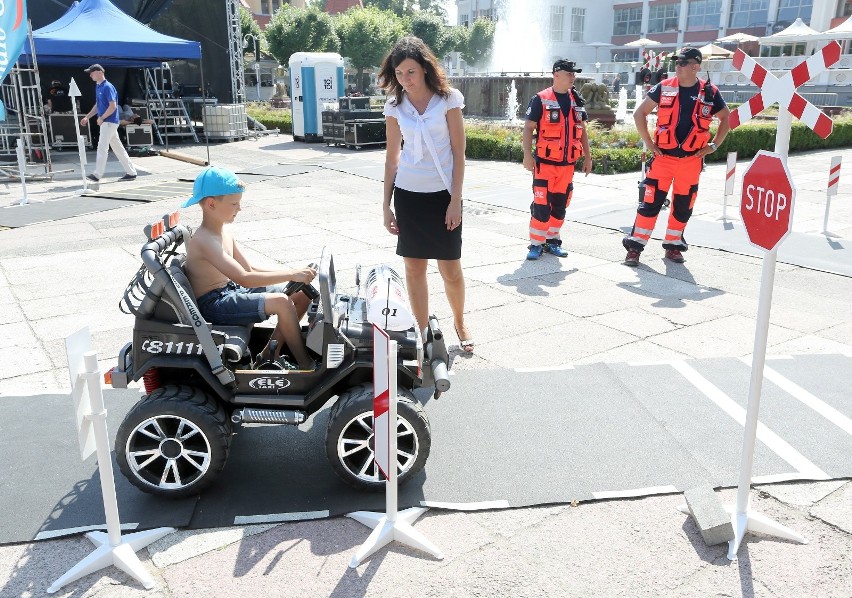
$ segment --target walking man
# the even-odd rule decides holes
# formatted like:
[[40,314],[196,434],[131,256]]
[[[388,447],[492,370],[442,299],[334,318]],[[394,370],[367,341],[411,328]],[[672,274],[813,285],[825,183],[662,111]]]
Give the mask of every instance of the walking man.
[[[523,163],[525,168],[533,173],[533,199],[529,231],[530,239],[527,260],[537,260],[544,250],[560,258],[569,255],[562,245],[560,232],[573,191],[573,180],[576,161],[584,155],[583,170],[587,176],[593,169],[587,134],[584,123],[588,117],[582,106],[584,102],[574,87],[576,74],[582,72],[574,62],[561,59],[553,64],[553,85],[533,96],[527,109],[522,142],[524,154]],[[538,135],[534,152],[531,144],[536,130]]]
[[103,67],[99,64],[94,64],[84,70],[96,84],[96,105],[81,119],[81,123],[84,127],[92,117],[97,113],[97,123],[100,127],[100,135],[97,150],[95,171],[86,177],[97,183],[103,176],[105,171],[109,149],[112,149],[126,173],[120,180],[135,180],[137,173],[127,153],[118,136],[119,116],[117,101],[117,93],[115,87],[106,80]]
[[[675,263],[684,263],[683,252],[689,249],[683,233],[694,206],[704,156],[715,151],[724,140],[729,130],[729,109],[715,85],[697,77],[703,57],[698,49],[685,47],[671,59],[676,61],[676,76],[663,80],[649,90],[644,100],[635,109],[634,118],[639,134],[652,153],[651,164],[644,181],[645,189],[643,201],[639,206],[632,231],[622,240],[627,253],[624,263],[629,266],[638,266],[641,253],[650,239],[659,213],[673,183],[673,198],[663,244],[666,258]],[[657,125],[653,140],[648,132],[647,117],[657,106]],[[715,136],[711,139],[710,125],[714,114],[718,117],[719,123]]]

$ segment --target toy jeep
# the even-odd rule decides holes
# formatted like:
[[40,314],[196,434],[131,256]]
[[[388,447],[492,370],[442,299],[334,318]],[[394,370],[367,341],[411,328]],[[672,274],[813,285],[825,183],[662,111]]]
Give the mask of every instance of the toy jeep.
[[[198,493],[213,482],[225,465],[234,428],[251,423],[299,425],[336,395],[326,433],[326,454],[334,470],[346,483],[361,489],[383,489],[385,480],[373,457],[373,327],[366,314],[395,315],[408,304],[379,308],[371,300],[361,294],[360,279],[355,296],[337,293],[332,254],[324,249],[318,269],[319,293],[310,285],[290,283],[289,292],[305,289],[312,299],[302,331],[309,352],[320,361],[315,371],[273,369],[253,358],[268,344],[273,328],[265,326],[224,326],[207,324],[200,314],[183,268],[185,254],[176,252],[192,233],[172,215],[145,229],[148,239],[141,251],[143,265],[128,285],[122,303],[135,317],[133,339],[119,352],[118,363],[106,376],[114,388],[126,388],[129,381],[143,380],[146,394],[128,413],[117,432],[115,451],[120,470],[133,484],[145,492],[168,497],[180,497]],[[398,382],[398,478],[401,483],[423,469],[430,451],[431,437],[428,419],[411,391],[422,386],[434,386],[436,398],[450,387],[446,366],[449,358],[437,320],[432,317],[423,343],[415,325],[401,331],[386,331],[398,344],[397,378]],[[377,275],[391,270],[385,266],[368,272],[375,288]]]

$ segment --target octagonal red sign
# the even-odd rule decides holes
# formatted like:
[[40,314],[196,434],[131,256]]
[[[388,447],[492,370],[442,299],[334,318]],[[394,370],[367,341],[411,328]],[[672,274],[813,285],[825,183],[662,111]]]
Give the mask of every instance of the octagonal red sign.
[[780,155],[764,150],[760,150],[745,171],[742,185],[741,214],[746,231],[752,244],[767,250],[773,249],[791,232],[795,190],[790,173]]

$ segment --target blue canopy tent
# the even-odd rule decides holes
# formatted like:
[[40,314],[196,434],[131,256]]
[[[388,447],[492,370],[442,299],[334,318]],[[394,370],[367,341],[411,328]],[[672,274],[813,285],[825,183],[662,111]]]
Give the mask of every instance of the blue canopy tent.
[[[82,0],[72,6],[61,18],[33,32],[36,59],[38,63],[48,65],[87,66],[94,62],[113,67],[155,67],[166,61],[180,59],[201,60],[201,46],[199,42],[180,39],[156,32],[120,10],[108,0]],[[29,44],[19,60],[31,63]]]
[[[160,67],[162,63],[172,60],[201,60],[202,56],[200,42],[181,39],[156,32],[128,15],[107,0],[82,0],[73,4],[64,15],[52,23],[33,32],[32,36],[36,62],[41,65],[84,67],[96,62],[107,68],[143,68]],[[32,62],[31,50],[28,44],[18,60],[28,64]],[[199,67],[202,89],[204,89],[203,68]],[[209,143],[205,129],[205,142]],[[168,148],[168,134],[165,138]]]

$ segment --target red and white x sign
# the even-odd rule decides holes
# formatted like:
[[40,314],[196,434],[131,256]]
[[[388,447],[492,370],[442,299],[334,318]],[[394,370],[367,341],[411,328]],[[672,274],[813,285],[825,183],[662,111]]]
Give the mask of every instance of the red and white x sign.
[[841,55],[841,46],[837,41],[833,41],[780,78],[769,72],[740,49],[736,51],[733,61],[733,66],[750,78],[762,91],[732,112],[729,118],[731,130],[747,121],[775,102],[779,103],[779,108],[787,110],[812,129],[824,140],[831,134],[833,127],[832,119],[797,93],[796,89],[837,62]]

